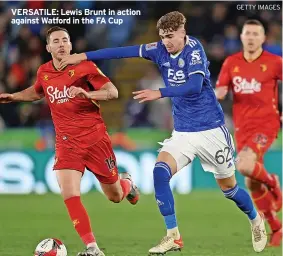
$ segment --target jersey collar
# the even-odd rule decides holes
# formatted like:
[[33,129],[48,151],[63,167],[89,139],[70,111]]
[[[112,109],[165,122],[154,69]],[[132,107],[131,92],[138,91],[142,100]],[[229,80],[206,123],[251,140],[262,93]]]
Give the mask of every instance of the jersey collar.
[[252,61],[248,61],[244,56],[244,52],[242,50],[242,57],[244,60],[245,61],[248,63],[252,63],[256,61],[263,55],[264,51],[263,48],[259,56],[253,60]]

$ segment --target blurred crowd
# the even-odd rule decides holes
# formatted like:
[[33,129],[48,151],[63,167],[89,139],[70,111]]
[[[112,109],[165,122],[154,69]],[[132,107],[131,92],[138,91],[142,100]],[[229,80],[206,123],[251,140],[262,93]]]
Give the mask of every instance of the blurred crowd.
[[[281,5],[280,11],[248,11],[237,10],[237,2],[166,2],[166,4],[159,2],[120,2],[94,1],[88,2],[84,1],[62,2],[30,1],[9,1],[0,3],[0,92],[7,92],[12,93],[26,88],[32,84],[35,78],[38,67],[43,63],[51,59],[45,48],[45,33],[50,26],[37,24],[31,25],[11,25],[11,19],[24,17],[13,17],[11,8],[27,8],[31,9],[48,8],[55,8],[68,10],[89,8],[90,9],[118,9],[129,8],[141,11],[142,16],[129,16],[123,17],[124,22],[122,26],[105,24],[106,25],[61,25],[70,31],[74,52],[80,52],[108,47],[114,47],[126,45],[142,30],[140,20],[156,20],[161,16],[169,11],[178,10],[185,14],[187,18],[187,32],[201,40],[207,53],[210,63],[211,78],[214,85],[224,59],[229,55],[240,50],[241,46],[239,35],[242,24],[248,18],[256,18],[262,21],[266,29],[267,40],[263,48],[277,55],[282,55],[282,2],[276,2]],[[7,105],[0,104],[0,128],[11,127],[29,127],[38,126],[44,131],[52,128],[49,109],[43,100],[33,104],[15,103]],[[157,108],[162,109],[164,113],[156,112],[156,104],[153,108],[149,105],[137,106],[130,100],[125,112],[125,121],[129,127],[144,126],[170,128],[170,101],[159,101]],[[143,88],[164,86],[157,71],[153,70],[146,74],[136,87]],[[222,103],[229,123],[231,108],[231,98]],[[115,76],[115,72],[101,61],[101,68],[106,74]],[[246,1],[239,4],[272,4],[272,2],[265,2]]]

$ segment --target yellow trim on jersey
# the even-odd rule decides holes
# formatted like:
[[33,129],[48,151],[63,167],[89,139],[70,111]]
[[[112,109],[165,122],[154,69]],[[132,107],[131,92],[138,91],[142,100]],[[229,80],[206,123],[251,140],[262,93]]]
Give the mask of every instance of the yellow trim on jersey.
[[98,72],[103,76],[106,77],[104,73],[97,67],[96,67]]
[[99,108],[100,108],[100,103],[99,102],[95,100],[91,100],[92,103]]

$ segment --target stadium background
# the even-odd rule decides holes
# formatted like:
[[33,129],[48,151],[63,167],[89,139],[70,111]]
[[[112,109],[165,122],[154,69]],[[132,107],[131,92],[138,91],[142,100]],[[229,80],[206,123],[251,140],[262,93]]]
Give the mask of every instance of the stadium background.
[[[200,39],[203,44],[210,61],[211,80],[214,86],[223,61],[225,57],[241,49],[239,34],[243,22],[248,18],[256,18],[262,21],[267,31],[267,40],[264,49],[282,56],[282,2],[258,2],[254,1],[234,2],[128,2],[75,1],[71,2],[21,1],[0,2],[0,92],[15,92],[26,88],[33,83],[39,65],[51,59],[45,48],[45,35],[48,25],[11,25],[12,16],[11,8],[55,8],[69,10],[76,9],[124,9],[141,10],[141,16],[123,16],[123,25],[61,25],[69,30],[73,46],[73,53],[104,48],[147,43],[159,40],[155,27],[158,18],[169,11],[180,10],[187,18],[187,33]],[[70,227],[60,197],[46,192],[51,191],[55,193],[59,191],[52,169],[54,150],[54,133],[49,110],[44,100],[30,104],[24,103],[0,104],[0,194],[30,194],[26,196],[16,196],[0,195],[0,199],[5,206],[2,214],[1,227],[5,234],[0,250],[0,255],[28,255],[37,241],[48,236],[53,236],[53,225],[64,225],[54,233],[69,242],[68,246],[75,252],[81,246],[75,233]],[[102,113],[111,135],[120,170],[130,171],[144,194],[153,193],[152,171],[158,147],[157,142],[169,137],[172,127],[170,101],[166,99],[141,105],[133,101],[131,91],[142,88],[158,88],[164,86],[158,71],[151,62],[140,59],[126,59],[122,60],[100,61],[96,63],[119,89],[119,100],[102,103]],[[244,249],[241,249],[241,235],[247,224],[238,212],[234,213],[234,206],[226,202],[218,191],[212,175],[204,173],[197,160],[177,175],[172,183],[176,193],[186,194],[192,191],[189,198],[182,195],[176,197],[181,224],[185,227],[187,218],[197,219],[196,223],[192,223],[186,228],[194,230],[183,235],[195,245],[189,255],[236,255],[240,252],[245,255],[252,255],[249,243],[249,233],[245,237]],[[134,213],[128,214],[132,209],[124,203],[120,206],[109,204],[99,193],[93,192],[85,196],[86,203],[95,219],[106,218],[121,214],[125,215],[129,222],[137,217],[143,220],[134,228],[128,225],[128,230],[122,237],[117,230],[110,235],[104,225],[96,223],[96,231],[100,233],[103,246],[108,247],[106,242],[109,236],[115,241],[110,248],[111,255],[145,255],[148,246],[160,237],[163,226],[156,223],[160,218],[152,196],[144,196],[140,208],[135,208]],[[282,146],[280,133],[279,138],[273,145],[265,160],[268,169],[282,176]],[[237,4],[280,4],[280,11],[241,11],[236,8]],[[82,193],[100,189],[95,179],[88,172],[83,178]],[[233,135],[233,127],[231,113],[232,99],[230,95],[222,104],[225,113],[226,124]],[[231,224],[227,214],[238,220],[232,225],[234,232],[228,243],[224,245],[221,237],[231,236],[224,227]],[[218,228],[219,232],[208,230],[210,218],[220,219],[225,223],[221,226],[214,222],[213,227]],[[118,244],[124,240],[128,241],[128,254]],[[17,248],[25,245],[23,250],[14,250],[15,237],[22,240],[16,242]],[[155,231],[148,236],[146,226],[154,226]],[[45,224],[41,225],[43,218],[37,217],[31,222],[32,214],[44,217]],[[116,224],[118,230],[126,228],[113,221],[109,228]],[[201,242],[204,235],[210,238],[206,245]],[[147,234],[147,238],[136,235],[134,229],[139,230],[140,234]],[[133,238],[140,240],[139,244],[130,244]],[[262,255],[278,255],[279,250],[274,250],[269,254]],[[45,207],[50,204],[54,207],[46,212]],[[201,222],[201,226],[206,231],[200,231],[197,222]],[[239,175],[239,182],[243,185],[243,178]],[[209,215],[206,211],[205,205],[210,207]],[[207,216],[206,220],[200,219],[199,215]],[[55,223],[52,217],[55,212],[57,217]],[[94,201],[99,207],[91,208]],[[44,198],[35,194],[45,194]],[[280,92],[280,110],[282,101]],[[216,206],[221,207],[221,214]],[[226,247],[234,248],[231,252]],[[27,239],[31,233],[32,240]],[[7,253],[7,247],[12,253]],[[2,222],[7,217],[7,222]]]

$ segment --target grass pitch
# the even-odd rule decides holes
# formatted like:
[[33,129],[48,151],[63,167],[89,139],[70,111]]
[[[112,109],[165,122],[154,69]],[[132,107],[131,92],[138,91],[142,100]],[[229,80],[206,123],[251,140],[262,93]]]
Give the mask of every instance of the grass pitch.
[[[237,208],[232,201],[226,200],[220,191],[195,191],[188,195],[175,195],[176,210],[179,222],[179,226],[185,245],[183,251],[167,254],[177,256],[252,256],[257,255],[252,249],[250,228],[248,220]],[[1,206],[0,213],[0,256],[31,256],[37,244],[42,240],[49,237],[55,237],[61,239],[66,245],[68,252],[68,256],[75,256],[84,246],[73,228],[63,202],[60,196],[51,194],[44,195],[25,195],[21,196],[11,195],[0,195]],[[165,234],[165,228],[153,195],[142,196],[140,201],[135,207],[125,201],[120,204],[111,203],[101,194],[93,192],[82,196],[83,200],[90,216],[95,234],[100,247],[104,249],[106,256],[145,256],[150,248],[156,244]],[[282,248],[267,248],[260,256],[280,256]]]

